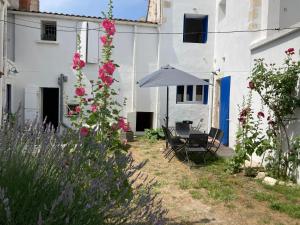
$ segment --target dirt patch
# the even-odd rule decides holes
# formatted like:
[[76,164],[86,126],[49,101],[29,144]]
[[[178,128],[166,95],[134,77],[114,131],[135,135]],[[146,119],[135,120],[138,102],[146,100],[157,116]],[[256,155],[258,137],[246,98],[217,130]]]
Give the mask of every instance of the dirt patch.
[[192,169],[188,166],[175,158],[170,163],[163,156],[164,142],[150,143],[144,140],[139,140],[131,144],[130,150],[137,161],[150,160],[142,170],[151,177],[155,177],[157,183],[155,190],[163,200],[163,205],[169,211],[168,216],[168,224],[179,225],[218,224],[226,225],[241,224],[245,225],[268,224],[280,225],[278,224],[300,225],[300,220],[294,219],[283,213],[278,212],[271,209],[266,202],[259,201],[253,197],[255,193],[260,191],[264,193],[265,190],[253,179],[244,177],[240,175],[234,176],[224,173],[224,165],[218,164],[206,165]]

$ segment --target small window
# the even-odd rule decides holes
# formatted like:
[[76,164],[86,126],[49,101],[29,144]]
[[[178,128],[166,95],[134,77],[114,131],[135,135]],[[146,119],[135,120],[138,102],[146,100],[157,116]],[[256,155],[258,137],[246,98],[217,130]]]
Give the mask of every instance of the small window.
[[186,99],[186,101],[193,101],[193,91],[194,87],[192,85],[188,85],[190,86],[187,86]]
[[206,101],[208,94],[208,86],[196,85],[188,85],[186,86],[177,86],[176,101],[176,103],[200,103],[207,104],[207,99]]
[[176,102],[183,102],[184,100],[184,86],[177,86],[177,95]]
[[41,40],[50,41],[56,41],[57,39],[57,25],[55,21],[42,21],[41,39]]
[[203,99],[203,86],[198,85],[197,87],[196,85],[196,101],[202,101]]
[[185,14],[184,17],[184,27],[183,38],[183,42],[190,43],[205,43],[207,42],[208,24],[208,16],[206,15],[189,14]]

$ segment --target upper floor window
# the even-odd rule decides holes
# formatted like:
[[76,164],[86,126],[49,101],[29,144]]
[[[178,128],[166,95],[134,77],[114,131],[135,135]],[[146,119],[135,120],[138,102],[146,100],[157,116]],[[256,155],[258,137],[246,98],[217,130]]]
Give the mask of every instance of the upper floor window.
[[41,40],[50,41],[56,41],[57,39],[57,23],[54,21],[42,21],[41,32]]
[[187,85],[185,86],[177,86],[176,101],[176,103],[200,103],[207,104],[208,92],[208,86],[198,85]]
[[183,42],[192,43],[205,43],[207,42],[208,24],[208,17],[207,15],[189,14],[185,14],[184,17],[184,27],[183,38]]

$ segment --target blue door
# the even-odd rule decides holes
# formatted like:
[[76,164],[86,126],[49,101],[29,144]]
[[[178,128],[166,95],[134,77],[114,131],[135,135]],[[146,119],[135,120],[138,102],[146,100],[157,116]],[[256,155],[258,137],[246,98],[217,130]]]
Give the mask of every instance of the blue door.
[[224,135],[222,143],[227,146],[229,145],[229,127],[230,99],[230,95],[231,77],[229,76],[221,79],[220,88],[220,116],[219,114],[220,122],[220,128],[224,133]]

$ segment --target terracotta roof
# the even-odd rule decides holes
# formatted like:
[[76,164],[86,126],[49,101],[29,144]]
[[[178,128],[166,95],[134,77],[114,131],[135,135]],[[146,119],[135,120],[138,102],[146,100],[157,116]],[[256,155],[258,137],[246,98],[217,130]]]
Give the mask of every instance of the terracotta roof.
[[[77,17],[91,19],[96,19],[100,20],[104,18],[100,17],[94,16],[78,15],[72,14],[59,13],[51,12],[33,11],[27,11],[15,9],[11,9],[10,11],[20,12],[25,13],[33,13],[47,15],[68,16],[66,17]],[[134,20],[126,19],[114,18],[115,21],[125,22],[140,23],[148,24],[152,24],[154,25],[158,23],[151,22],[144,20]]]

